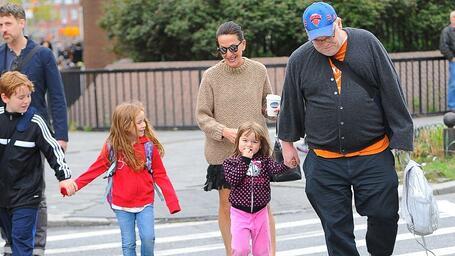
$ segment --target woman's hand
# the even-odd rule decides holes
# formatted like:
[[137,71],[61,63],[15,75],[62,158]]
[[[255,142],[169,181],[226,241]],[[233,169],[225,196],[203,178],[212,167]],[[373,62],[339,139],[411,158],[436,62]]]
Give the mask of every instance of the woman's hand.
[[224,128],[223,131],[223,137],[227,139],[232,143],[234,144],[235,142],[235,140],[237,136],[237,129],[228,128]]

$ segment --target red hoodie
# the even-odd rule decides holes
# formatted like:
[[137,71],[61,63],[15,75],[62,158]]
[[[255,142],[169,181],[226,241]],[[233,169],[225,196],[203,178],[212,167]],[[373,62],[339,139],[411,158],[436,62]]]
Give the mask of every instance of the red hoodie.
[[[181,210],[176,193],[166,172],[157,148],[153,145],[152,165],[153,175],[152,177],[145,166],[141,171],[136,172],[128,167],[123,160],[123,156],[119,154],[117,162],[117,168],[112,178],[112,203],[117,206],[131,208],[144,206],[154,202],[154,191],[153,182],[156,182],[161,190],[169,210],[171,214],[178,212]],[[96,161],[90,166],[88,170],[79,176],[75,181],[79,190],[99,176],[104,174],[110,165],[108,154],[107,144],[104,144],[102,149]],[[144,136],[139,138],[138,142],[134,144],[134,149],[138,157],[145,161],[145,149],[144,144],[150,140]]]

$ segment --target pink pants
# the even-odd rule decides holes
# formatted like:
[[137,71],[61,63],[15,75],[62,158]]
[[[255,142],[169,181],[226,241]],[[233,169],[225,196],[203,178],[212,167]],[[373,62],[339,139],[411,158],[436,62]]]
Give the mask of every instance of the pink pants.
[[252,244],[252,252],[254,256],[269,256],[271,244],[270,237],[270,233],[268,211],[266,207],[255,213],[248,213],[238,209],[231,207],[230,211],[232,242],[232,256],[248,256],[250,251],[250,239]]

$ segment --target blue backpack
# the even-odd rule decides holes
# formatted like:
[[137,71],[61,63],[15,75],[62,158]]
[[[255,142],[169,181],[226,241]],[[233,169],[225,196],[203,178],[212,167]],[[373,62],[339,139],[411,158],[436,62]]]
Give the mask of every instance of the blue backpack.
[[[116,167],[117,163],[116,155],[110,143],[107,144],[108,150],[108,158],[111,164],[103,178],[108,179],[108,183],[106,189],[105,196],[108,203],[112,206],[112,184],[113,180],[112,178],[116,171]],[[153,176],[152,164],[153,148],[153,143],[149,141],[144,144],[146,159],[146,166],[149,173]],[[163,201],[164,199],[161,191],[154,181],[154,188],[159,198]]]

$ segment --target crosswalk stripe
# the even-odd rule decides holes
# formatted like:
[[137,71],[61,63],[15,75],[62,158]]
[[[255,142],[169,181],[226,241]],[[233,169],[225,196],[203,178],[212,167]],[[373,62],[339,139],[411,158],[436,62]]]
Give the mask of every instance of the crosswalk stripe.
[[[453,247],[448,247],[435,249],[431,249],[432,252],[439,256],[449,255],[453,255],[455,251],[455,246]],[[425,256],[430,255],[425,252],[426,251],[423,251],[419,252],[415,252],[404,254],[396,255],[399,256]]]
[[[315,253],[322,253],[327,252],[326,246],[322,246],[315,246],[296,249],[278,252],[277,253],[278,256],[292,256],[309,255]],[[448,234],[455,233],[455,227],[452,227],[448,228],[443,228],[436,231],[432,234],[426,237],[429,237]],[[410,233],[405,233],[407,234],[399,234],[397,237],[396,242],[400,241],[414,239],[414,235]],[[356,241],[356,243],[357,247],[361,247],[366,246],[366,242],[363,238],[362,240]]]
[[[216,243],[214,244],[181,248],[156,251],[155,254],[164,256],[175,255],[179,255],[183,253],[193,253],[214,250],[223,249],[224,245],[221,243]],[[50,249],[46,250],[46,254],[52,255],[53,254],[77,252],[106,249],[117,248],[121,247],[121,243],[115,242],[117,243],[108,243],[75,247],[68,248]],[[307,255],[315,253],[321,253],[326,252],[326,245],[321,245],[319,246],[315,246],[277,252],[277,256],[288,256]],[[455,227],[451,227],[449,228],[443,228],[438,230],[433,234],[428,237],[455,233]],[[324,232],[309,232],[307,233],[303,233],[299,235],[295,235],[290,239],[295,239],[318,236],[322,236]],[[405,234],[401,234],[397,236],[397,241],[407,240],[415,238],[411,233],[407,233]],[[277,241],[289,240],[291,236],[287,235],[285,236],[278,236]],[[357,246],[361,247],[366,245],[365,239],[357,241]],[[362,225],[362,227],[356,226],[357,231],[361,228],[365,229],[367,225]],[[174,241],[179,241],[181,240],[171,239]],[[137,241],[138,246],[141,241]]]
[[[111,229],[96,231],[90,231],[86,232],[74,233],[59,235],[48,236],[47,241],[51,242],[58,241],[81,238],[85,238],[99,236],[111,235],[120,234],[120,229],[116,227],[115,229]],[[187,222],[177,223],[155,224],[155,230],[159,230],[171,228],[185,227],[192,226],[210,224],[217,222],[215,221],[201,221],[199,222]]]
[[[121,248],[121,243],[116,242],[104,243],[66,248],[47,249],[45,253],[50,255],[75,252],[79,252],[117,248]],[[156,255],[177,255],[224,249],[223,243],[212,243],[212,244],[181,248],[177,248],[167,249],[155,252]],[[157,237],[156,242],[158,244],[201,239],[220,238],[220,232],[218,231],[195,233],[188,235],[169,236]],[[48,242],[99,236],[104,236],[112,234],[120,234],[120,229],[112,229],[77,233],[49,236]],[[277,252],[278,256],[308,255],[315,253],[322,253],[326,252],[326,246],[323,244],[314,246],[295,249]],[[318,226],[317,230],[313,230],[308,232],[282,235],[277,237],[278,242],[315,237],[324,236],[322,229]],[[320,220],[317,218],[303,220],[279,223],[276,226],[277,229],[295,228],[301,226],[313,225],[320,225]],[[215,219],[211,221],[176,223],[165,223],[156,225],[156,229],[163,229],[185,227],[218,223]],[[455,204],[446,200],[438,200],[438,205],[440,212],[440,218],[455,217]],[[441,228],[428,237],[455,233],[455,227]],[[455,247],[449,247],[445,248],[440,248],[433,250],[438,255],[449,255],[449,250],[452,254]],[[396,241],[409,240],[415,237],[409,233],[398,234]],[[368,227],[366,223],[355,225],[355,231],[364,230]],[[356,241],[358,247],[366,246],[365,239]],[[399,256],[411,256],[425,255],[416,253],[404,254]],[[353,219],[363,218],[356,213]],[[400,220],[399,225],[405,224],[404,220]],[[136,244],[141,244],[139,239]]]
[[[111,235],[115,235],[120,233],[120,229],[116,228],[117,229],[112,229],[96,231],[92,231],[76,233],[65,234],[61,235],[56,235],[48,236],[47,241],[51,242],[67,240],[84,238],[100,236]],[[161,237],[157,237],[156,243],[166,243],[178,241],[191,240],[220,237],[220,231],[214,231],[212,232],[204,232],[195,234],[179,236]],[[319,219],[309,219],[307,220],[297,221],[280,223],[276,224],[276,229],[294,228],[296,227],[310,225],[315,224],[319,224]],[[355,230],[361,230],[366,229],[366,224],[355,225]],[[449,215],[441,214],[440,218],[450,217]],[[401,219],[398,224],[404,224],[405,222]],[[300,234],[296,239],[300,238]],[[198,223],[191,223],[195,225]]]
[[[48,236],[47,240],[51,242],[54,241],[58,241],[70,239],[92,237],[97,236],[112,235],[119,234],[120,230],[118,228],[105,230],[84,232],[60,235]],[[172,228],[185,227],[192,226],[209,224],[213,224],[218,221],[213,220],[211,221],[189,222],[156,224],[154,229],[158,230]],[[449,201],[445,200],[438,200],[438,207],[441,213],[441,218],[451,216],[455,216],[455,204]],[[311,219],[281,223],[276,223],[276,228],[278,229],[301,226],[309,225],[314,224],[319,224],[320,222],[318,218],[313,218]],[[210,237],[210,233],[215,237],[220,236],[219,232],[209,232],[206,234],[201,233],[200,236],[202,238],[197,238],[198,236],[193,237],[193,239],[200,239]],[[354,214],[354,219],[361,218],[358,214]],[[401,219],[399,224],[403,224],[402,223]],[[174,241],[173,239],[168,241]],[[163,240],[164,243],[167,240]]]
[[91,245],[81,246],[66,248],[50,249],[46,249],[46,255],[61,254],[65,253],[78,252],[90,251],[97,250],[108,249],[117,248],[121,248],[121,243],[119,242],[115,242],[111,243],[107,243]]
[[[98,236],[113,235],[120,233],[120,228],[111,229],[96,231],[90,231],[86,232],[74,233],[59,235],[53,235],[47,237],[47,241],[51,242],[81,238],[85,238]],[[212,237],[219,237],[221,232],[217,231],[215,232],[210,232],[180,236],[176,236],[165,238],[157,237],[157,243],[163,243],[183,240],[200,239]],[[280,229],[294,227],[316,224],[320,223],[319,219],[315,218],[316,219],[311,219],[299,221],[281,223],[276,225],[276,229]],[[182,225],[173,225],[176,224],[182,224],[180,223],[172,223],[172,224],[156,226],[156,229],[183,227]],[[210,224],[214,223],[214,221],[201,222],[193,222],[189,223],[183,226],[190,226]]]

